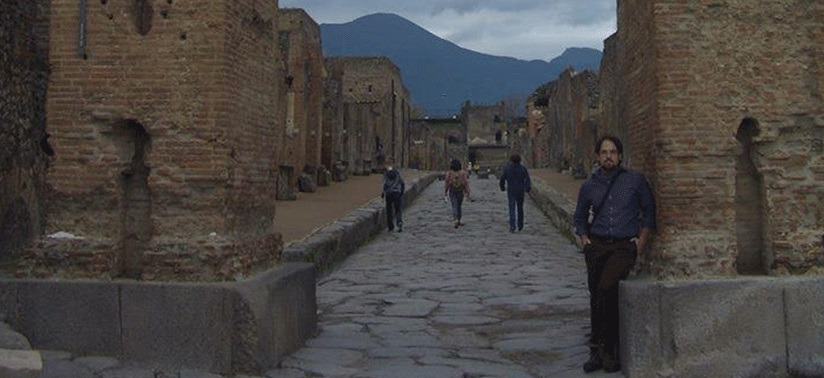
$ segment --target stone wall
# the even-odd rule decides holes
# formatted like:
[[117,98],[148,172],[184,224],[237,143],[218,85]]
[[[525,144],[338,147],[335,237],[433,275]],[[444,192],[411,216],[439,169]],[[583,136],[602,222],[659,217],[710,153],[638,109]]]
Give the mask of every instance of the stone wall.
[[[297,173],[302,171],[307,167],[316,172],[321,162],[323,76],[323,61],[319,27],[303,9],[281,9],[279,17],[280,45],[286,65],[286,94],[283,106],[286,112],[284,142],[279,162],[294,167]],[[290,184],[294,186],[298,182],[295,176]]]
[[410,121],[410,153],[409,168],[434,171],[446,171],[452,158],[459,159],[465,166],[468,153],[467,148],[465,127],[459,120],[452,118],[430,118],[428,119],[418,119]]
[[271,232],[274,209],[277,108],[283,73],[277,47],[277,2],[263,0],[171,2],[140,2],[139,10],[132,2],[89,2],[80,52],[77,34],[78,4],[68,0],[52,1],[51,47],[52,77],[46,106],[55,154],[54,164],[48,172],[49,198],[47,233],[62,231],[78,237],[71,239],[44,238],[31,252],[27,270],[17,273],[21,275],[50,276],[126,277],[130,278],[204,280],[233,278],[270,265],[278,258],[280,238]]
[[590,71],[576,72],[571,69],[567,69],[559,75],[555,85],[547,86],[547,97],[546,114],[543,120],[546,124],[547,134],[544,138],[548,146],[548,165],[559,170],[573,169],[577,172],[587,172],[594,161],[594,156],[592,151],[597,135],[599,104],[598,78],[597,74]]
[[334,173],[341,167],[340,164],[344,159],[343,148],[344,132],[344,118],[343,107],[341,75],[333,73],[334,67],[329,58],[324,58],[324,66],[322,119],[323,141],[321,151],[321,161],[323,166],[331,172],[333,172],[333,178],[338,178]]
[[408,147],[406,137],[406,132],[410,113],[409,93],[403,84],[399,69],[386,57],[335,57],[326,59],[327,70],[341,86],[343,106],[343,123],[342,160],[347,163],[351,172],[355,174],[366,174],[381,167],[385,158],[394,158],[397,165],[404,166],[408,158]]
[[624,82],[631,160],[651,178],[659,208],[659,228],[653,247],[657,274],[688,277],[744,274],[821,272],[824,261],[822,245],[824,201],[822,140],[824,136],[824,106],[821,83],[824,78],[822,32],[824,4],[799,0],[769,4],[727,1],[709,4],[668,1],[619,1],[618,16],[619,59],[625,73]]
[[539,168],[545,168],[550,166],[550,146],[549,139],[552,133],[548,123],[549,111],[549,95],[558,82],[552,81],[538,88],[528,99],[526,108],[528,137],[531,139],[531,150],[528,152],[532,159],[528,163],[530,167]]
[[506,143],[506,133],[507,129],[505,108],[503,103],[491,105],[474,105],[467,101],[462,105],[461,112],[461,117],[462,121],[465,125],[467,134],[467,142],[470,144],[495,144]]
[[46,130],[45,99],[49,74],[48,57],[48,27],[49,1],[11,0],[0,2],[0,81],[0,158],[0,261],[16,257],[29,242],[40,236],[43,231],[44,210],[43,195],[45,191],[45,171],[51,151]]
[[[618,63],[619,45],[617,32],[604,40],[603,53],[598,74],[599,101],[598,118],[598,135],[610,134],[616,136],[623,141],[628,141],[628,127],[624,115],[625,109],[620,102],[623,98],[624,87],[621,81],[623,73]],[[632,165],[631,157],[632,153],[631,149],[624,145],[624,164]],[[589,149],[588,153],[594,158],[594,149]]]

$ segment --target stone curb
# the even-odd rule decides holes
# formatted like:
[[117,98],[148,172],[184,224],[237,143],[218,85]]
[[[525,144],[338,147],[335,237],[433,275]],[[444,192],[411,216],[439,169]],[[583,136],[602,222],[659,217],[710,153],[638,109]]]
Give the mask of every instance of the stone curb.
[[15,331],[6,323],[0,323],[0,377],[9,378],[35,377],[42,371],[43,367],[40,352],[35,350],[31,350],[31,346],[25,336]]
[[[316,279],[315,266],[305,263],[288,263],[241,281],[211,283],[66,280],[0,279],[0,309],[11,327],[8,331],[0,332],[1,349],[23,349],[28,343],[35,349],[65,351],[78,356],[107,356],[131,363],[172,370],[187,369],[223,374],[244,373],[261,373],[276,366],[282,357],[301,347],[315,331],[317,310],[315,297]],[[36,354],[5,353],[0,349],[0,377],[10,376],[13,367],[25,374],[35,365]],[[26,337],[18,337],[11,329]],[[27,358],[26,363],[19,362],[21,358]]]
[[[314,264],[319,272],[327,272],[342,261],[359,247],[387,226],[385,209],[382,198],[375,198],[365,205],[319,229],[309,236],[285,247],[282,256],[281,260],[285,262],[308,262]],[[403,204],[404,208],[408,207],[421,193],[424,189],[438,178],[438,173],[427,173],[408,184],[403,197]]]
[[575,209],[575,203],[557,190],[540,180],[532,180],[531,190],[529,194],[539,209],[548,217],[550,221],[559,231],[562,235],[573,243],[581,247],[579,239],[575,237],[573,217]]

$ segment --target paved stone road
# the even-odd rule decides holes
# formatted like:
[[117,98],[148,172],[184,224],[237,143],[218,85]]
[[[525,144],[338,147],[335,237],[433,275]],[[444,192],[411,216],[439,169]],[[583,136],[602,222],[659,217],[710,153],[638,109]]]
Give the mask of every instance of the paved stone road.
[[[509,234],[506,216],[506,195],[497,189],[497,180],[472,179],[474,201],[464,203],[464,227],[452,228],[450,209],[444,199],[442,182],[434,182],[404,213],[404,233],[383,233],[353,254],[339,267],[320,280],[317,291],[319,311],[319,334],[282,363],[282,368],[267,372],[267,377],[566,377],[584,376],[580,366],[586,359],[585,333],[588,329],[588,296],[582,255],[555,230],[528,198],[525,205],[526,225],[521,233]],[[600,373],[589,376],[621,376]]]

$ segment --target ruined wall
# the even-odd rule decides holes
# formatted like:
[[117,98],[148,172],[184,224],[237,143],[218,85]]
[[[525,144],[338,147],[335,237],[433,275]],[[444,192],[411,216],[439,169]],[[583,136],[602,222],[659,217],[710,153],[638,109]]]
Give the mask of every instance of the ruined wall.
[[[78,39],[78,3],[67,0],[55,0],[52,4],[51,50],[52,82],[47,102],[50,130],[56,155],[47,177],[50,191],[47,232],[66,231],[82,239],[44,239],[30,257],[33,262],[20,274],[47,275],[118,276],[147,279],[229,279],[271,264],[279,254],[280,238],[271,233],[274,208],[277,107],[283,74],[277,48],[277,2],[260,0],[224,1],[152,1],[88,2],[84,38]],[[44,261],[43,250],[50,250],[50,260]],[[64,256],[54,263],[56,250]]]
[[653,269],[663,276],[685,276],[820,272],[824,262],[822,246],[824,203],[822,140],[824,136],[824,109],[822,105],[822,30],[824,3],[802,0],[769,3],[728,1],[705,3],[673,1],[622,1],[618,2],[619,58],[623,67],[632,162],[651,178],[659,206],[659,229],[652,249],[656,252]]
[[[624,89],[621,67],[618,62],[620,45],[617,32],[604,40],[604,48],[598,74],[599,100],[598,125],[598,137],[609,134],[616,136],[623,142],[628,142],[628,126],[624,114],[625,107],[621,103],[624,97]],[[632,152],[630,146],[624,145],[624,164],[632,166],[631,160]],[[594,145],[592,151],[594,154]]]
[[577,173],[588,172],[595,160],[593,146],[598,134],[599,96],[598,75],[592,71],[575,72],[571,69],[567,69],[559,75],[555,85],[548,87],[548,100],[546,118],[548,129],[547,138],[549,155],[549,166],[561,170],[572,169]]
[[528,135],[531,141],[531,149],[530,153],[531,159],[530,167],[539,168],[545,168],[550,166],[550,141],[549,139],[552,134],[549,124],[549,96],[553,91],[558,82],[552,81],[541,86],[528,98],[526,106],[527,124]]
[[342,84],[340,80],[340,75],[334,72],[335,67],[328,58],[324,58],[323,102],[322,117],[322,125],[323,135],[321,151],[321,164],[331,172],[334,172],[335,165],[343,160],[343,113]]
[[462,164],[466,164],[466,159],[468,154],[465,129],[459,120],[451,118],[431,118],[427,119],[417,119],[410,121],[410,146],[409,167],[423,170],[442,171],[448,169],[449,163],[453,158],[461,160]]
[[507,126],[505,116],[505,108],[503,103],[492,105],[474,105],[467,101],[462,105],[461,112],[462,121],[465,125],[467,132],[468,144],[487,144],[506,143],[505,134],[507,130]]
[[286,114],[285,142],[282,148],[281,164],[291,165],[299,172],[307,166],[315,169],[320,165],[322,132],[323,60],[321,49],[320,31],[316,22],[302,9],[281,9],[279,17],[280,45],[286,65],[287,82],[285,110]]
[[45,172],[50,151],[46,131],[45,99],[48,79],[48,27],[49,1],[12,0],[0,2],[0,84],[0,261],[6,261],[17,256],[28,243],[39,237],[43,230],[42,222],[44,214],[42,198],[45,190]]
[[[399,69],[389,59],[381,57],[335,57],[327,59],[327,66],[340,83],[344,105],[344,157],[353,173],[364,174],[381,166],[384,158],[393,157],[397,165],[402,166],[408,158],[408,148],[405,136],[410,114],[409,94],[402,82]],[[379,152],[378,145],[378,139],[381,147]]]

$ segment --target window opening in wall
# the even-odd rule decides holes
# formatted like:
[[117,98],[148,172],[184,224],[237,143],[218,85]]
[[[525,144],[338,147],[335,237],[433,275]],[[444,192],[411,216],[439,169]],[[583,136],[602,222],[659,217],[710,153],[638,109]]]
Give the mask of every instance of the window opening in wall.
[[119,132],[126,137],[126,143],[121,144],[119,148],[129,149],[120,155],[131,156],[129,163],[121,172],[122,192],[123,197],[121,210],[122,230],[121,238],[122,246],[120,253],[116,258],[117,271],[115,276],[136,279],[140,279],[142,274],[142,255],[150,243],[153,233],[153,224],[151,219],[152,207],[152,197],[148,182],[150,169],[146,164],[146,155],[151,142],[151,138],[141,123],[134,120],[126,120],[118,127],[122,128]]
[[763,186],[762,178],[752,158],[754,146],[753,140],[759,133],[758,121],[753,118],[745,118],[739,126],[736,137],[741,146],[736,162],[735,189],[735,207],[736,235],[738,254],[736,261],[736,269],[739,274],[752,275],[767,273],[767,266],[764,254],[764,231],[763,227],[764,217],[762,204],[763,200]]
[[152,4],[152,0],[134,0],[134,15],[133,17],[136,29],[140,35],[144,36],[148,34],[151,29],[152,25],[153,9]]

